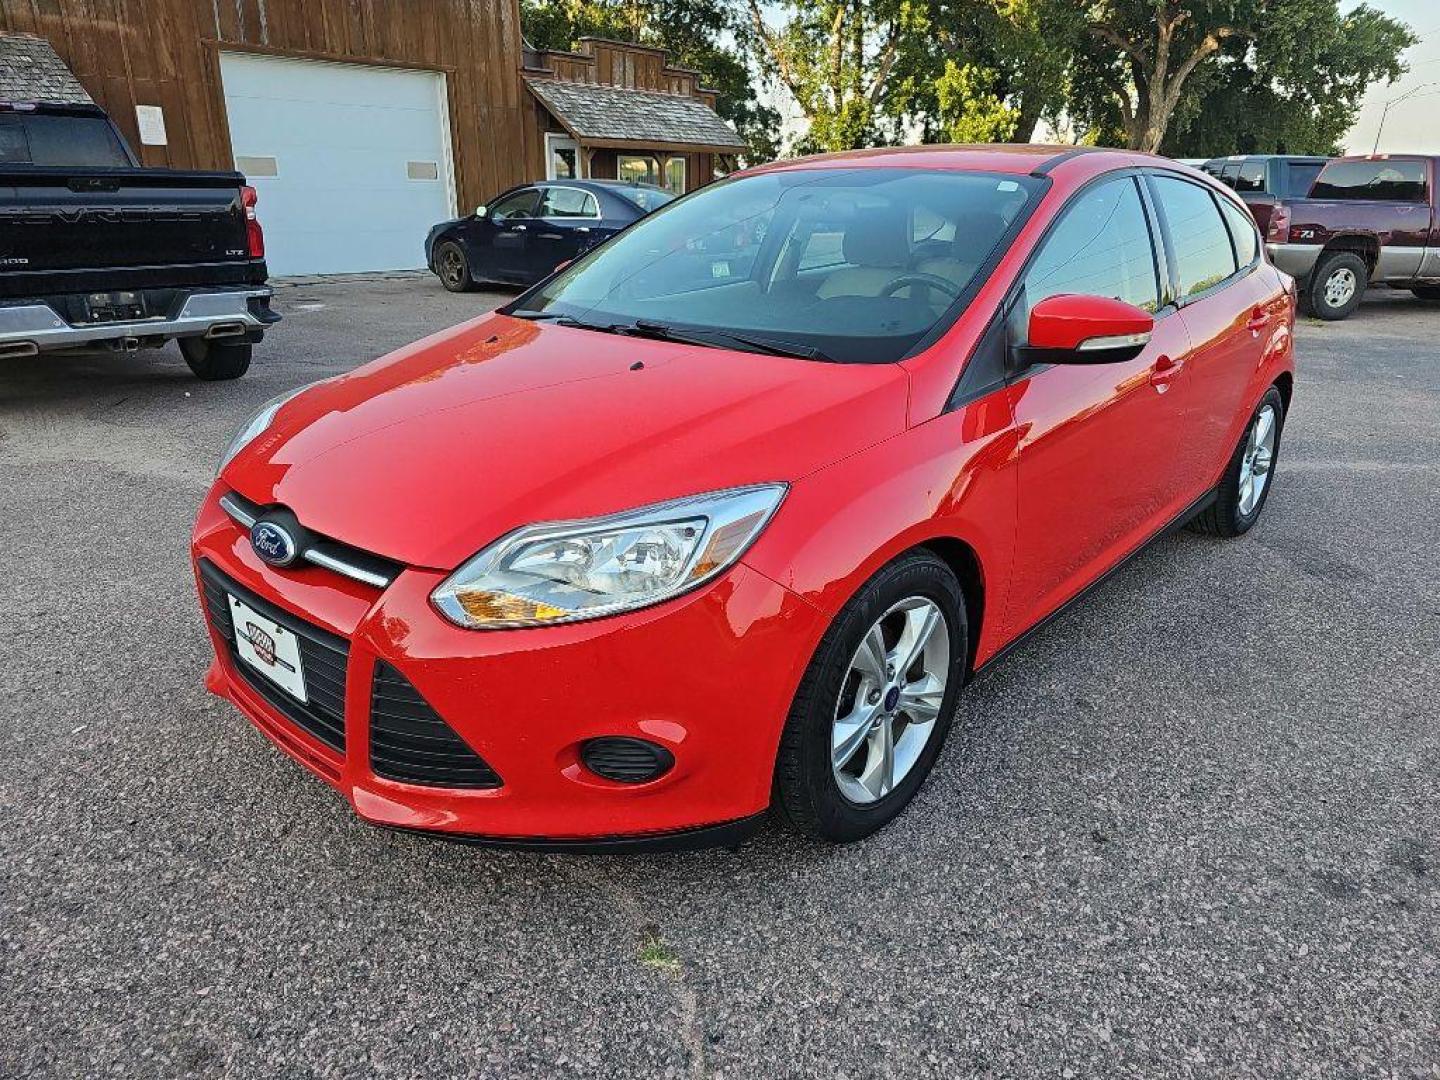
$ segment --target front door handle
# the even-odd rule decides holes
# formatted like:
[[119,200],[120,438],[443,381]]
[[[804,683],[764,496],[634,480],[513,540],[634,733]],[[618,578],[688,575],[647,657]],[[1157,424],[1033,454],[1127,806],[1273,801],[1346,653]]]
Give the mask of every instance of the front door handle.
[[1155,362],[1150,371],[1149,380],[1160,392],[1164,392],[1172,381],[1177,378],[1184,366],[1184,361],[1176,360],[1166,355],[1161,355]]
[[528,226],[521,224],[518,224],[511,226],[512,231],[527,231]]
[[581,226],[577,226],[574,231],[578,233],[582,233],[586,234],[590,233],[591,229],[589,227]]

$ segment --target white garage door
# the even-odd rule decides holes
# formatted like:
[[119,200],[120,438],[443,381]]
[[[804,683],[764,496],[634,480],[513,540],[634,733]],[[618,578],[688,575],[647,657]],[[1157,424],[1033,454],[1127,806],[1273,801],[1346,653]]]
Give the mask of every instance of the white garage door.
[[431,224],[455,215],[444,76],[436,73],[226,53],[220,59],[235,166],[247,175],[259,194],[258,214],[265,232],[268,266],[273,275],[333,273],[424,268],[423,240]]

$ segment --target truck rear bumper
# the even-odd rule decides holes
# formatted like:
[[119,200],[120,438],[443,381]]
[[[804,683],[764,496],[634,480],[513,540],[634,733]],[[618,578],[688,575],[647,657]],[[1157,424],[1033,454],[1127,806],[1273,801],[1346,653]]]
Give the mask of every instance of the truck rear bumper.
[[1276,267],[1300,281],[1304,280],[1313,268],[1322,249],[1320,244],[1272,243],[1266,245],[1271,261]]
[[268,307],[273,291],[267,287],[191,292],[173,315],[134,320],[77,324],[67,321],[51,304],[41,301],[0,305],[0,358],[64,349],[112,346],[132,348],[144,343],[184,337],[245,337],[256,341],[261,331],[281,318]]

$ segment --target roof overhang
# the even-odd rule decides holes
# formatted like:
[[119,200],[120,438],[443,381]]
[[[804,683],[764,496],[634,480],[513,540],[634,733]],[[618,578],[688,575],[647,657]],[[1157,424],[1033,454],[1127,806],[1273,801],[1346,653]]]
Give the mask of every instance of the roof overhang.
[[684,95],[526,76],[524,82],[539,102],[578,143],[589,148],[604,148],[736,154],[745,150],[745,144],[705,101]]

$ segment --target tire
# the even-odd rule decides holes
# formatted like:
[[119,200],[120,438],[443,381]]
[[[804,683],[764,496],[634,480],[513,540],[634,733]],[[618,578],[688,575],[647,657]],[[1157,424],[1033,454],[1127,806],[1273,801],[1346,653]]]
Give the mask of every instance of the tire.
[[[1194,532],[1226,538],[1238,536],[1248,531],[1259,519],[1273,484],[1285,418],[1283,399],[1277,388],[1271,386],[1257,405],[1231,458],[1217,490],[1217,500],[1188,524]],[[1268,454],[1264,456],[1263,483],[1258,495],[1245,493],[1246,477],[1250,476],[1252,484],[1257,472],[1254,465],[1258,463],[1251,440],[1260,428],[1260,420],[1268,410],[1270,417],[1270,432]]]
[[1368,282],[1368,269],[1364,260],[1354,252],[1338,251],[1322,257],[1311,276],[1306,291],[1307,308],[1316,317],[1329,321],[1338,321],[1349,317],[1360,304]]
[[[904,555],[877,572],[834,618],[801,680],[782,734],[775,769],[772,805],[782,823],[806,836],[833,842],[857,841],[881,828],[906,808],[931,770],[949,730],[966,669],[969,631],[961,585],[944,562],[926,551]],[[924,645],[907,671],[887,674],[883,691],[855,667],[877,668],[862,659],[861,646],[877,628],[887,659],[895,659],[918,639]],[[873,782],[884,775],[882,748],[886,734],[891,734],[891,785]],[[840,766],[832,765],[832,747],[836,741],[852,743],[854,750]],[[927,639],[917,631],[922,625],[933,626]],[[944,672],[944,683],[937,687],[931,680]],[[903,683],[911,692],[908,696],[897,693]],[[846,726],[843,716],[860,718]]]
[[1440,301],[1440,286],[1415,286],[1410,291],[1419,299],[1426,301]]
[[194,375],[205,381],[220,381],[234,379],[244,375],[251,363],[253,347],[251,343],[192,337],[178,340],[181,352]]
[[447,241],[440,244],[434,253],[435,271],[443,286],[449,291],[457,293],[471,291],[475,286],[466,254],[460,245],[452,241]]

